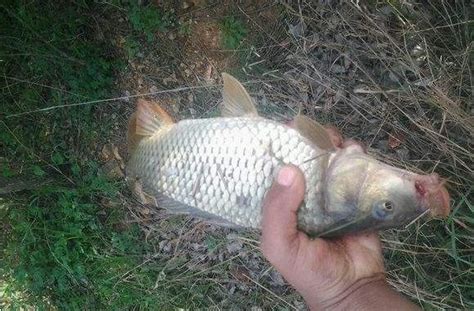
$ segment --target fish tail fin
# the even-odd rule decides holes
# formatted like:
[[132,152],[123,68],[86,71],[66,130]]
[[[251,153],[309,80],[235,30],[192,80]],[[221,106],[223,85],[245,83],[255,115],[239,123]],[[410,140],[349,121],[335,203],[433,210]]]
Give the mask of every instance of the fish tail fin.
[[164,126],[169,125],[174,123],[172,119],[166,111],[161,108],[159,104],[151,102],[141,99],[139,99],[137,103],[136,120],[136,134],[143,136],[151,136],[161,129]]
[[163,127],[174,123],[171,117],[160,107],[158,103],[150,102],[140,98],[137,103],[137,110],[132,115],[129,120],[127,135],[128,154],[132,154],[138,144],[144,137],[151,136],[162,129]]
[[138,135],[136,133],[136,112],[135,112],[130,116],[129,120],[127,132],[127,143],[128,155],[131,155],[136,148],[136,147],[143,137],[144,136]]

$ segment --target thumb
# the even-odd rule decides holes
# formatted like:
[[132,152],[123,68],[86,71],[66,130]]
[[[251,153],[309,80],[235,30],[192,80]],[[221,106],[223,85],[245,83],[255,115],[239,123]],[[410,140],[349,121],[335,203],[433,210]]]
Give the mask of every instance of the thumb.
[[303,173],[296,166],[285,166],[280,169],[277,176],[276,181],[268,192],[264,201],[263,208],[262,231],[262,251],[267,258],[271,262],[278,258],[282,257],[282,254],[290,254],[299,233],[297,229],[297,211],[304,197],[305,185],[305,181]]

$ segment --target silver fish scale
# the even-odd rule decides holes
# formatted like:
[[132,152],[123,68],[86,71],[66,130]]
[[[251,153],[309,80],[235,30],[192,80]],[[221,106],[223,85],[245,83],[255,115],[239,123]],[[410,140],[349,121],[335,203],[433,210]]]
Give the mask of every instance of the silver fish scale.
[[[322,157],[317,156],[323,153],[295,130],[273,121],[261,118],[216,118],[210,119],[184,120],[149,137],[142,140],[133,154],[128,165],[128,176],[139,180],[145,192],[159,202],[163,202],[164,198],[184,207],[214,215],[237,225],[256,228],[260,227],[262,202],[273,181],[278,168],[289,163],[296,165],[304,172],[307,184],[304,204],[299,212],[299,223],[304,227],[317,224],[320,211],[320,182],[323,170],[321,169]],[[174,209],[167,202],[163,207]]]

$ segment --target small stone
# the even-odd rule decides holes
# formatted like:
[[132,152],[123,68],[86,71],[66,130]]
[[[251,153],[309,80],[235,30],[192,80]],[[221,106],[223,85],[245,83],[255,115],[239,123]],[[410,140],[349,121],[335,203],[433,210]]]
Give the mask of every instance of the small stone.
[[346,72],[346,68],[343,66],[336,64],[335,64],[331,66],[331,71],[334,73],[344,73]]
[[227,245],[227,250],[230,254],[235,253],[241,250],[242,248],[242,242],[238,240],[236,240]]
[[126,103],[130,102],[130,97],[129,99],[130,95],[130,93],[128,90],[124,92],[123,101],[128,102]]
[[398,156],[401,160],[409,160],[409,150],[405,148],[400,148],[395,151]]
[[388,76],[391,81],[397,83],[399,83],[399,79],[396,74],[391,71],[390,71]]
[[171,246],[169,242],[170,241],[164,240],[162,241],[160,241],[158,246],[160,250],[166,253],[169,253],[171,250]]
[[307,27],[303,19],[302,18],[299,22],[293,25],[290,24],[289,27],[289,33],[295,37],[302,37],[306,31]]
[[196,243],[192,243],[191,246],[192,249],[196,251],[197,251],[203,248],[203,245]]
[[154,85],[150,87],[149,91],[150,93],[154,93],[158,92],[158,88]]
[[239,237],[238,235],[234,233],[231,233],[226,236],[227,240],[234,240],[239,238]]
[[271,279],[274,283],[275,284],[279,286],[284,286],[285,284],[285,282],[283,278],[280,273],[279,274],[277,270],[272,269],[269,275]]
[[189,94],[188,97],[188,99],[189,103],[193,103],[194,102],[194,98],[193,94]]

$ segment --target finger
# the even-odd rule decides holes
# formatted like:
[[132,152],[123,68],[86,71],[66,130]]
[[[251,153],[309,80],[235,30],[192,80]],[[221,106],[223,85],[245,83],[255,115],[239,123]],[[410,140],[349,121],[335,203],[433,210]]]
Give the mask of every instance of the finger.
[[304,175],[296,166],[284,166],[279,172],[275,182],[267,194],[265,199],[263,208],[262,231],[262,249],[265,255],[271,260],[274,254],[288,254],[294,242],[298,235],[297,226],[297,211],[304,197],[305,185]]

